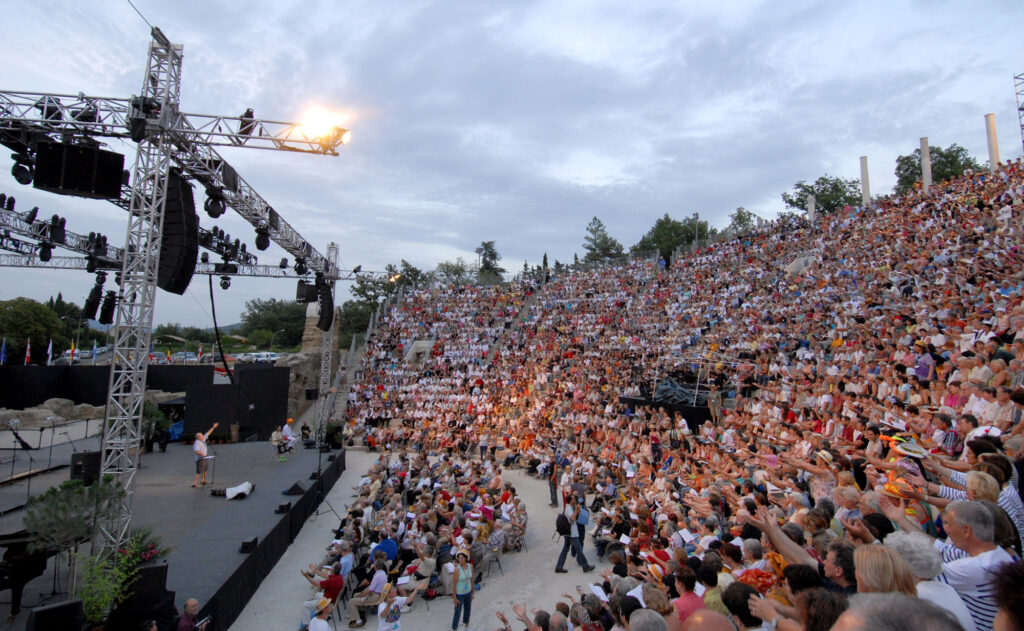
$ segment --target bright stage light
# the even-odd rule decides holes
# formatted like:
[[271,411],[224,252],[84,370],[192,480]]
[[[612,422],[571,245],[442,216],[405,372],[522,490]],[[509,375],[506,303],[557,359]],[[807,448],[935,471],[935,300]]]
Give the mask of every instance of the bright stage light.
[[339,112],[332,112],[323,108],[317,107],[312,107],[304,115],[299,126],[302,132],[309,137],[323,137],[331,134],[334,128],[341,127],[347,119],[347,115]]

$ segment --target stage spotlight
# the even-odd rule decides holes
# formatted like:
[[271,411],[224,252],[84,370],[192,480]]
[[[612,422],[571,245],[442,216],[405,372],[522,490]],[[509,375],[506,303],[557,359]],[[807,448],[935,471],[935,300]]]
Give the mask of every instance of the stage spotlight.
[[222,195],[217,191],[211,189],[207,191],[207,198],[204,204],[204,210],[210,217],[214,219],[218,218],[224,214],[226,210],[226,206]]
[[209,258],[209,253],[205,251],[201,253],[200,260],[203,263],[209,263],[210,257]]
[[24,185],[28,185],[32,183],[33,177],[31,168],[26,164],[17,161],[12,167],[11,174],[18,183]]
[[39,244],[39,249],[38,254],[40,262],[49,262],[52,257],[52,247],[48,242],[43,242]]
[[31,210],[24,216],[23,220],[25,223],[32,224],[36,219],[38,215],[39,210],[38,206],[31,208]]
[[95,258],[91,256],[87,256],[86,259],[87,262],[86,267],[86,271],[89,273],[94,273],[97,269],[97,262]]
[[108,290],[105,295],[100,309],[100,313],[98,321],[101,324],[108,325],[113,323],[114,319],[114,312],[116,305],[116,293],[112,290]]
[[286,258],[282,258],[279,264],[279,268],[282,269],[286,269],[288,266],[288,259]]
[[270,244],[269,231],[266,226],[261,226],[256,228],[256,234],[255,245],[259,251],[263,251],[267,250]]
[[6,198],[5,209],[8,211],[14,211],[15,207],[16,200],[14,196],[10,196]]
[[254,117],[254,112],[252,108],[247,108],[244,113],[240,116],[239,135],[244,136],[250,136],[255,126]]
[[50,240],[56,243],[66,243],[66,219],[62,218],[57,215],[53,215],[50,222],[49,234]]
[[297,259],[294,265],[294,270],[297,274],[302,275],[307,274],[309,270],[305,263],[303,259]]
[[229,276],[220,276],[220,285],[223,290],[229,289],[231,284],[231,280]]
[[361,265],[357,265],[352,271],[351,273],[354,275],[358,274],[361,270]]

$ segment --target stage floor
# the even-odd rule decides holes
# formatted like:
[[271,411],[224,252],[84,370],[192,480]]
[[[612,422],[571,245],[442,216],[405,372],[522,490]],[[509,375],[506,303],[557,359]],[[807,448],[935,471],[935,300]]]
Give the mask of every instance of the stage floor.
[[[203,489],[193,488],[194,462],[190,445],[178,443],[169,445],[165,453],[156,452],[143,455],[133,500],[133,525],[150,526],[172,550],[168,558],[168,589],[176,592],[176,603],[180,609],[185,600],[194,597],[205,603],[234,571],[245,557],[238,551],[242,540],[262,536],[282,517],[273,513],[279,504],[291,500],[281,493],[298,481],[307,488],[311,485],[310,474],[317,470],[318,451],[298,449],[282,462],[269,442],[225,445],[210,445],[210,454],[218,455],[207,479],[215,483]],[[52,592],[52,561],[47,572],[27,585],[24,592],[21,614],[12,622],[6,622],[4,605],[0,605],[0,629],[24,629],[28,611],[41,600],[40,595]],[[248,499],[232,501],[210,495],[210,489],[239,485],[247,480],[257,486]],[[32,496],[69,479],[70,467],[31,478]],[[0,507],[24,503],[29,480],[22,480],[0,488]],[[0,517],[0,533],[21,530],[24,511],[19,510]],[[76,442],[79,450],[99,449],[98,437]],[[68,462],[71,454],[58,453],[55,445],[53,463]],[[60,587],[66,589],[66,565],[60,573]],[[328,454],[323,454],[322,465],[326,469]],[[2,600],[9,607],[9,591]]]

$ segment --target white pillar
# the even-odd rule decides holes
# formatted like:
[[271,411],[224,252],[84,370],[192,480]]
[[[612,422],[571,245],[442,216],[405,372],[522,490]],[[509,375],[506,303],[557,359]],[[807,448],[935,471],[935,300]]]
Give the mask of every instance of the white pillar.
[[922,191],[927,193],[930,189],[932,184],[932,174],[929,143],[927,137],[922,137],[920,140],[921,166],[922,172]]
[[990,170],[994,171],[997,169],[999,161],[999,152],[994,114],[990,113],[985,115],[986,131],[989,155]]
[[868,164],[868,160],[867,156],[860,156],[860,163],[861,178],[862,190],[862,206],[866,207],[869,205],[871,196],[870,191],[869,177]]
[[815,223],[816,209],[816,199],[814,195],[808,195],[807,202],[807,216],[808,220],[812,225]]

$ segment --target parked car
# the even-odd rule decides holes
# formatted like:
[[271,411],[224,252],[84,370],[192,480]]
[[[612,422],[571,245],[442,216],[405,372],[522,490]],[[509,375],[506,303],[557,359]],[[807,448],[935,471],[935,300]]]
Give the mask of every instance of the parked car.
[[277,353],[269,352],[258,352],[253,354],[254,356],[254,361],[258,363],[274,363],[279,359],[279,355]]
[[254,353],[243,353],[236,355],[235,362],[245,363],[252,362],[256,361]]
[[198,360],[196,353],[183,351],[182,352],[178,352],[171,355],[171,363],[196,363]]

